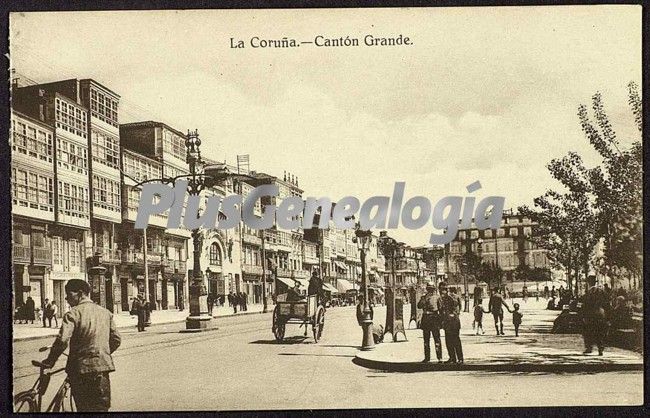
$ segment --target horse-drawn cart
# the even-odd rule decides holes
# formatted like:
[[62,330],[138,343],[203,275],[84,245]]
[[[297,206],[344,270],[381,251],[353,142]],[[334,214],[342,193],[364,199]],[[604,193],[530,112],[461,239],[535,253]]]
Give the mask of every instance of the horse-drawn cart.
[[283,341],[285,334],[286,324],[298,324],[305,327],[304,334],[307,337],[307,327],[311,325],[315,342],[318,342],[322,334],[325,320],[325,310],[323,306],[317,304],[317,299],[316,295],[311,295],[304,301],[278,301],[273,313],[273,320],[272,331],[277,341]]

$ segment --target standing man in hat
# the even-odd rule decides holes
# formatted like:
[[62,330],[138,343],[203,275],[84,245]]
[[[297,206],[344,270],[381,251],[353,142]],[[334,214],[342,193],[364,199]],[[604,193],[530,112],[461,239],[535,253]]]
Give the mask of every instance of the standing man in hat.
[[431,357],[430,348],[430,337],[433,335],[437,359],[440,364],[442,361],[442,351],[440,335],[441,322],[439,312],[439,297],[436,291],[435,283],[429,282],[426,287],[427,293],[421,297],[416,306],[423,310],[421,322],[421,327],[423,332],[424,346],[424,360],[421,362],[429,362]]
[[121,338],[115,326],[111,313],[106,309],[94,303],[89,297],[90,287],[88,283],[82,280],[72,279],[65,284],[66,299],[71,308],[63,317],[62,324],[60,331],[52,346],[48,357],[41,363],[43,368],[52,368],[60,355],[69,347],[69,352],[66,369],[71,386],[72,396],[79,412],[107,412],[110,407],[111,398],[109,373],[115,370],[111,354],[120,346]]
[[447,286],[444,282],[439,284],[439,289],[441,294],[440,299],[440,310],[442,321],[442,325],[445,332],[445,340],[449,358],[446,363],[463,363],[464,359],[463,355],[462,346],[459,334],[461,325],[459,317],[460,311],[458,301],[455,297],[448,294]]
[[583,329],[583,334],[585,349],[584,354],[588,354],[592,352],[594,344],[597,346],[599,356],[603,355],[605,339],[608,329],[608,324],[607,320],[608,314],[609,302],[605,293],[602,287],[595,284],[595,278],[589,277],[587,283],[591,286],[585,294],[581,312],[584,324]]
[[505,306],[508,311],[510,311],[510,309],[503,299],[502,295],[500,293],[498,288],[494,288],[492,294],[490,298],[488,307],[488,311],[492,313],[495,324],[497,335],[504,335],[503,328],[503,320],[504,316],[503,307]]

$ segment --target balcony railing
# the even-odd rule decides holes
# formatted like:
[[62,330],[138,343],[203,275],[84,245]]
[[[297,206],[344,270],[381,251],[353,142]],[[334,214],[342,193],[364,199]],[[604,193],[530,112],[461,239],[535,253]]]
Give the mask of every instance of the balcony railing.
[[242,266],[242,272],[248,274],[262,275],[262,267],[260,266],[244,264]]
[[246,243],[257,245],[261,245],[261,238],[255,235],[244,233],[243,236],[243,241]]
[[[278,277],[291,277],[291,269],[285,269],[278,267]],[[294,273],[294,277],[296,277],[295,275]]]
[[[122,252],[122,262],[129,263],[144,264],[144,253],[141,251],[130,250],[126,250]],[[158,253],[147,253],[147,259],[148,263],[156,264],[160,264],[162,259],[162,254]]]
[[295,270],[294,273],[294,277],[297,278],[310,278],[310,274],[309,271],[303,270]]
[[147,257],[147,261],[151,263],[157,264],[161,264],[163,258],[161,253],[156,253],[148,252]]
[[35,247],[32,249],[33,261],[34,264],[43,265],[50,265],[52,260],[51,253],[51,248],[43,248]]
[[31,260],[31,252],[29,247],[27,246],[17,244],[13,244],[13,257],[14,261],[29,263]]
[[119,264],[122,259],[120,250],[113,248],[97,247],[93,247],[93,254],[97,254],[97,253],[101,254],[102,258],[102,262],[108,264]]

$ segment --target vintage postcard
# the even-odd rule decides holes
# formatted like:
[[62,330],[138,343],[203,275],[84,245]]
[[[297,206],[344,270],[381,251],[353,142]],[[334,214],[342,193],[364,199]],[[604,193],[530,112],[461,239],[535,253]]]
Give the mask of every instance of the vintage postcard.
[[326,9],[67,11],[16,12],[9,14],[10,99],[11,209],[12,213],[13,409],[17,412],[240,411],[253,410],[634,405],[643,404],[642,8],[635,5],[468,7]]

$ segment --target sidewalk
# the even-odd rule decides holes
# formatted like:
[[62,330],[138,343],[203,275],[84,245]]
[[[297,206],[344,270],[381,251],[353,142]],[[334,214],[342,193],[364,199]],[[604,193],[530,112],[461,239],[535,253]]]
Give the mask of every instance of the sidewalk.
[[[359,351],[354,360],[355,364],[368,368],[396,372],[440,371],[453,370],[474,370],[520,372],[593,372],[623,370],[643,370],[643,355],[634,352],[606,346],[604,356],[598,356],[595,348],[594,354],[583,355],[584,348],[582,336],[578,334],[550,334],[553,321],[560,312],[544,310],[546,300],[542,299],[538,302],[530,298],[526,304],[519,300],[510,299],[506,301],[511,308],[514,302],[520,303],[523,320],[520,330],[519,337],[515,337],[511,314],[506,311],[504,319],[504,336],[496,336],[492,315],[486,313],[483,318],[484,334],[477,336],[472,328],[473,313],[461,313],[461,338],[464,356],[464,364],[460,365],[437,363],[433,338],[431,341],[432,363],[420,363],[424,356],[422,331],[417,329],[406,329],[407,342],[400,332],[397,342],[392,342],[392,338],[388,333],[384,343],[378,345],[372,351]],[[444,331],[440,330],[442,335],[443,361],[448,359],[444,338]],[[410,306],[405,308],[405,318],[409,318]]]
[[[42,322],[38,323],[35,320],[34,324],[13,324],[13,341],[37,339],[40,338],[54,336],[58,334],[58,328],[42,328]],[[152,311],[151,316],[151,325],[157,325],[184,322],[189,314],[188,310],[180,311],[175,309],[173,310],[160,310]],[[248,311],[239,311],[235,315],[232,307],[223,306],[213,308],[213,317],[222,317],[261,313],[263,308],[262,304],[253,304],[248,306]],[[116,326],[120,328],[136,327],[137,323],[137,317],[129,315],[128,311],[113,315]],[[272,304],[268,306],[268,310],[272,312],[273,306]],[[59,318],[59,326],[61,323],[61,318]]]

